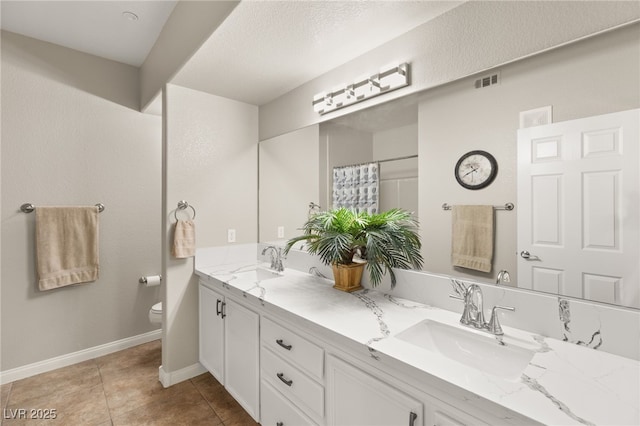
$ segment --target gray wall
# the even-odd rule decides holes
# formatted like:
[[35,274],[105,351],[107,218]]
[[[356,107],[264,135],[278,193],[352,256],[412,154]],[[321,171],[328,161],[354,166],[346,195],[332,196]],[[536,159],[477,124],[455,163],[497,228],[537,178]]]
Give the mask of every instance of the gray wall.
[[[180,200],[187,200],[196,210],[196,244],[198,248],[227,245],[227,228],[236,229],[236,244],[257,242],[257,161],[258,139],[258,107],[174,85],[166,85],[164,97],[164,119],[165,125],[163,167],[163,257],[164,293],[162,366],[163,374],[171,376],[183,369],[196,368],[198,361],[198,280],[194,273],[194,258],[176,259],[170,255],[175,210]],[[164,377],[163,382],[171,384],[186,377]],[[190,217],[191,212],[178,212],[178,217]]]
[[[2,239],[1,328],[2,341],[0,370],[6,370],[148,332],[156,328],[148,322],[148,310],[160,299],[159,288],[142,288],[138,283],[139,276],[160,273],[161,175],[161,118],[138,113],[138,73],[136,68],[2,31],[2,204]],[[107,208],[100,216],[100,278],[96,282],[44,292],[37,291],[35,265],[34,214],[20,213],[19,206],[27,201],[37,205],[92,205],[101,201]]]
[[[636,2],[622,1],[469,1],[403,35],[370,51],[260,107],[260,140],[265,139],[316,123],[446,83],[498,65],[506,63],[640,18],[640,10]],[[394,61],[411,63],[411,86],[321,116],[313,111],[311,104],[314,95],[369,72],[374,74],[380,67]]]
[[[300,234],[300,229],[309,214],[309,202],[319,203],[319,125],[314,125],[267,140],[261,141],[259,145],[259,179],[260,183],[259,194],[259,206],[260,210],[259,221],[259,242],[273,242],[279,240],[285,241]],[[283,237],[278,238],[278,230],[280,226],[284,227]]]
[[[420,209],[421,234],[424,242],[425,270],[432,272],[493,279],[499,269],[516,272],[516,221],[518,205],[514,211],[496,211],[496,248],[493,271],[489,274],[471,273],[465,269],[454,269],[450,266],[451,212],[442,210],[441,204],[486,204],[503,205],[508,202],[516,203],[516,133],[519,126],[519,112],[549,105],[553,105],[553,121],[556,122],[640,107],[640,23],[630,26],[499,68],[501,84],[477,90],[473,88],[474,78],[468,78],[423,93],[419,109]],[[494,154],[499,165],[499,172],[495,182],[485,189],[475,191],[465,190],[454,179],[453,169],[460,155],[475,149],[482,149]]]

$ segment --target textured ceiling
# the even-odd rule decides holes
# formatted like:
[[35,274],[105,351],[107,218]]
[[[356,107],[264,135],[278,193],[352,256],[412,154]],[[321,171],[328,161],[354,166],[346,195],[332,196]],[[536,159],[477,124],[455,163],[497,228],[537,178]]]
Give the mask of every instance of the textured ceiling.
[[[2,0],[0,4],[1,10],[1,28],[5,30],[138,67],[143,63],[175,5],[176,0],[152,1],[12,1]],[[131,21],[123,16],[124,10],[134,12],[138,17],[138,21]]]
[[[243,0],[175,77],[172,83],[256,105],[262,105],[314,78],[410,30],[459,5],[463,1],[399,0],[374,1],[294,0],[281,1]],[[0,4],[2,29],[135,66],[142,64],[176,4],[175,0],[125,1],[57,1],[1,0]],[[140,17],[137,21],[126,20],[121,13],[125,11],[132,11]]]
[[243,1],[238,6],[171,82],[176,84],[257,105],[262,105],[314,78],[400,35],[457,6],[463,2],[445,1],[423,1]]

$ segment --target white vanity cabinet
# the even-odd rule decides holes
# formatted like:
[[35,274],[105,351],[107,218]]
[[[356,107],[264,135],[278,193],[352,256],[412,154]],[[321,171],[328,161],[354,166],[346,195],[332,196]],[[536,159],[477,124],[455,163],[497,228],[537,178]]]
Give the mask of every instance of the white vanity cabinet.
[[225,298],[222,294],[200,283],[199,290],[199,361],[220,383],[224,383],[224,319],[221,315]]
[[374,426],[402,425],[413,426],[424,426],[423,404],[418,400],[334,356],[330,355],[327,358],[327,425]]
[[496,419],[491,419],[488,423],[444,403],[431,397],[427,397],[425,401],[425,425],[434,426],[471,426],[492,425],[499,424]]
[[344,426],[390,426],[472,426],[488,424],[459,410],[427,394],[411,389],[389,384],[377,377],[333,355],[328,355],[326,364],[327,368],[327,425]]
[[263,316],[261,326],[261,388],[262,424],[275,426],[323,424],[325,408],[324,397],[324,349],[272,319]]
[[200,363],[213,375],[254,419],[259,420],[259,315],[255,312],[232,298],[201,283],[199,287],[199,317]]
[[199,287],[200,301],[200,363],[215,376],[250,415],[264,426],[357,426],[396,426],[444,426],[516,424],[531,423],[512,416],[516,413],[500,411],[499,407],[467,404],[467,397],[454,389],[444,389],[436,385],[424,383],[401,365],[396,366],[391,359],[372,360],[362,345],[353,345],[342,336],[336,335],[330,330],[300,321],[298,316],[279,307],[262,303],[259,299],[218,281],[207,282],[202,280]]

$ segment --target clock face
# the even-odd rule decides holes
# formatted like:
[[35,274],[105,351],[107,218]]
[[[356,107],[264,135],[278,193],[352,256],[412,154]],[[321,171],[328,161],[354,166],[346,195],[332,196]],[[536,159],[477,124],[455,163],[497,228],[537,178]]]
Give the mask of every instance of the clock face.
[[461,186],[470,189],[480,189],[489,185],[495,178],[497,174],[497,163],[494,157],[490,154],[484,151],[475,150],[464,154],[458,161],[454,170],[456,179]]

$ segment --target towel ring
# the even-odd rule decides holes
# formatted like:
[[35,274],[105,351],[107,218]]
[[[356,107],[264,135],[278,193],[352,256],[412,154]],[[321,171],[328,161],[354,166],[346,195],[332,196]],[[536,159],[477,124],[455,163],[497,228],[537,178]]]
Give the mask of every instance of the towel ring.
[[175,209],[174,212],[174,216],[177,222],[178,220],[177,215],[177,211],[180,210],[184,210],[188,208],[191,208],[193,212],[193,216],[191,220],[195,220],[196,215],[196,211],[195,208],[186,201],[182,200],[178,202],[176,211]]

